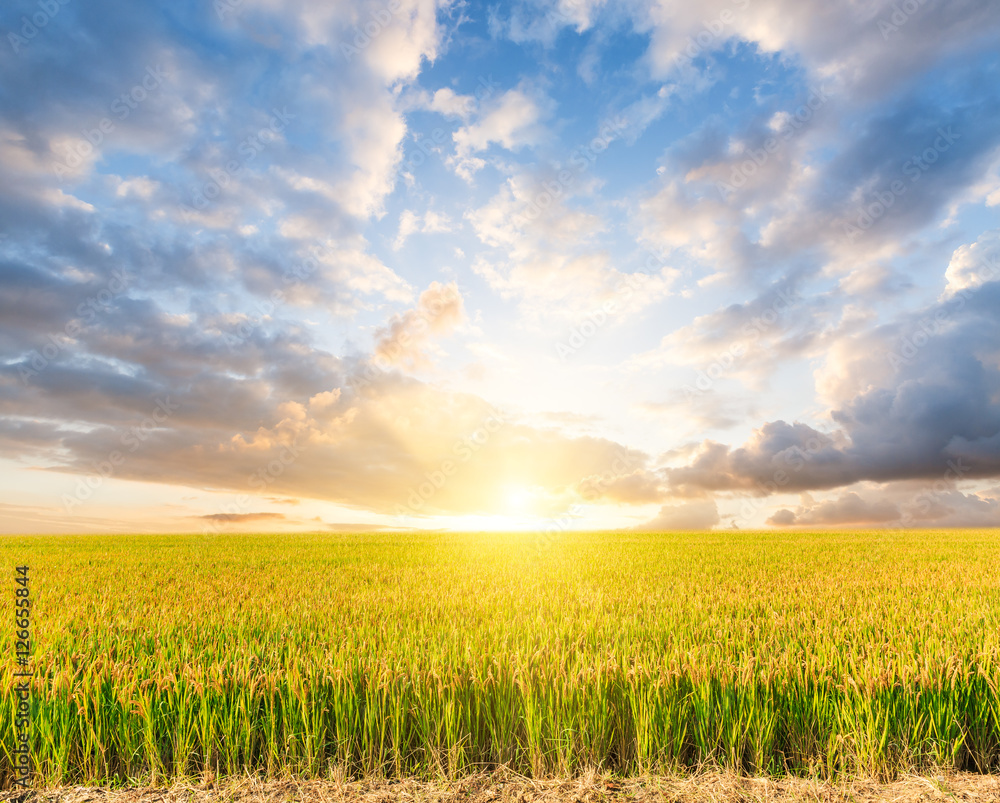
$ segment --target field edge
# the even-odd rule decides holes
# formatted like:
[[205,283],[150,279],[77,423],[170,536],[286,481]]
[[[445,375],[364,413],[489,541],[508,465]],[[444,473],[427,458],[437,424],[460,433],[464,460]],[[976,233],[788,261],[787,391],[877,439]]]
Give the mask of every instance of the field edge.
[[384,803],[393,799],[429,803],[609,803],[617,801],[666,801],[673,803],[794,803],[801,801],[832,803],[857,803],[929,801],[1000,801],[1000,776],[942,770],[935,772],[904,776],[888,783],[869,778],[836,782],[791,778],[757,778],[722,772],[706,772],[689,776],[652,776],[621,779],[591,771],[575,778],[532,779],[508,772],[483,773],[449,781],[386,778],[306,780],[294,779],[230,778],[196,781],[175,781],[168,787],[121,788],[74,786],[24,791],[0,790],[0,801],[12,803],[291,803],[299,801],[320,801],[324,803]]

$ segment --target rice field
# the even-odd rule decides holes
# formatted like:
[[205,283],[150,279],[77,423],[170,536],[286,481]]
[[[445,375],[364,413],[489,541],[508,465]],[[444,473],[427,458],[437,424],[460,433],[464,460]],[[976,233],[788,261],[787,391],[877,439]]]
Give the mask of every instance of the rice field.
[[[593,769],[618,775],[675,774],[709,766],[741,773],[817,778],[894,777],[903,771],[940,766],[982,772],[1000,770],[1000,538],[996,531],[810,533],[589,533],[540,538],[537,534],[495,533],[6,537],[0,540],[5,592],[14,601],[14,565],[30,564],[35,675],[31,682],[31,743],[36,785],[160,782],[169,778],[236,775],[454,778],[502,766],[529,776],[571,776]],[[0,787],[9,788],[14,778],[14,616],[4,616],[0,732]]]

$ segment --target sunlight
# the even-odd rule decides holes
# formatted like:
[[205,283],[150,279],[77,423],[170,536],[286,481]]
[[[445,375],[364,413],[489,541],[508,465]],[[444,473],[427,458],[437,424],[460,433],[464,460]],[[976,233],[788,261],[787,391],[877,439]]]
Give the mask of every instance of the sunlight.
[[531,506],[533,500],[534,494],[528,487],[514,484],[506,486],[504,494],[504,501],[507,512],[514,514],[526,512]]

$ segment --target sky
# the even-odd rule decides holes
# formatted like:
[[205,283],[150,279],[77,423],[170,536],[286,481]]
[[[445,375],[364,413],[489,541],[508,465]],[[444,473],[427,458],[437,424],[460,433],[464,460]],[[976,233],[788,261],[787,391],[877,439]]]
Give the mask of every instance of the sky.
[[0,533],[419,529],[486,530],[671,529],[1000,526],[1000,6],[992,0],[520,0],[493,5],[459,0],[176,0],[38,0],[4,4],[0,24]]

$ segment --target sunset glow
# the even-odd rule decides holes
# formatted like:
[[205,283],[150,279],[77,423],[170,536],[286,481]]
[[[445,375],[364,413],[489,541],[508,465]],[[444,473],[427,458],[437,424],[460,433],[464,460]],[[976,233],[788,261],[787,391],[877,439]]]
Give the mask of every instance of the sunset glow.
[[995,2],[916,3],[911,13],[884,2],[526,0],[497,5],[429,0],[270,3],[262,0],[151,6],[103,1],[59,3],[41,28],[5,9],[0,114],[0,530],[14,532],[458,529],[523,530],[978,526],[1000,525],[1000,231],[999,8]]

